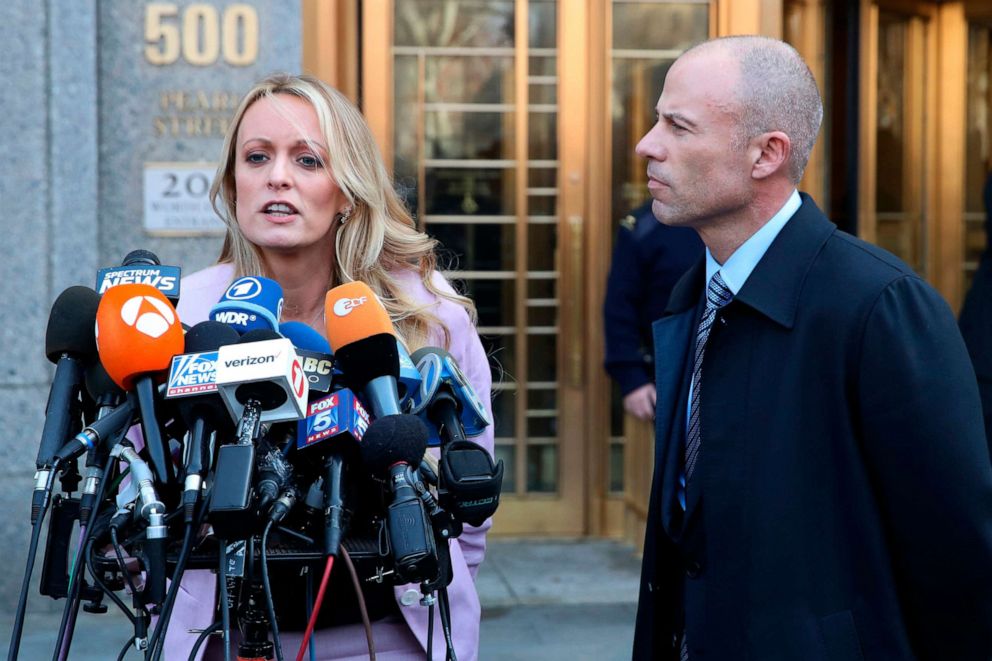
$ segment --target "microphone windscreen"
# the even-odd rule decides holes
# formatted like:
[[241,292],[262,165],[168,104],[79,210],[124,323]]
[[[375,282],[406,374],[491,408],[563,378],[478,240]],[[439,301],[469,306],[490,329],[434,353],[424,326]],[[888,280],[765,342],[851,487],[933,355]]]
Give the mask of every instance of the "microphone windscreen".
[[125,256],[121,263],[122,266],[143,265],[156,266],[162,264],[156,254],[148,250],[138,249],[130,252]]
[[325,318],[327,338],[334,353],[337,354],[340,348],[369,337],[381,334],[395,335],[392,323],[386,310],[368,285],[362,282],[350,282],[331,289],[325,296]]
[[125,393],[110,377],[107,373],[100,360],[95,360],[87,366],[84,373],[84,381],[86,389],[90,397],[95,401],[99,402],[106,397],[121,396]]
[[266,341],[276,339],[282,339],[281,335],[273,330],[267,329],[257,329],[250,331],[241,336],[238,342],[240,344],[255,342]]
[[175,310],[164,294],[154,287],[143,284],[121,284],[107,290],[100,300],[96,317],[96,343],[100,359],[112,380],[126,390],[130,390],[135,378],[142,374],[167,370],[174,355],[183,353],[184,343],[182,328]]
[[46,355],[51,362],[57,363],[62,354],[67,353],[79,357],[89,357],[96,354],[95,323],[100,297],[93,289],[83,286],[72,286],[63,291],[54,302],[50,313],[46,334]]
[[229,325],[241,334],[256,329],[277,330],[283,307],[283,291],[281,285],[275,280],[259,276],[246,276],[237,279],[230,285],[220,300],[211,310],[209,318]]
[[294,347],[308,351],[320,352],[327,354],[331,353],[330,343],[315,330],[306,324],[297,321],[282,322],[279,326],[279,332],[293,343]]
[[222,346],[239,343],[241,337],[236,330],[225,324],[215,321],[208,320],[197,323],[185,334],[185,353],[195,353],[215,351]]
[[422,421],[416,416],[405,414],[398,414],[381,417],[373,420],[366,431],[360,447],[362,458],[369,471],[374,475],[382,476],[388,473],[390,467],[400,461],[418,467],[427,447],[428,431]]

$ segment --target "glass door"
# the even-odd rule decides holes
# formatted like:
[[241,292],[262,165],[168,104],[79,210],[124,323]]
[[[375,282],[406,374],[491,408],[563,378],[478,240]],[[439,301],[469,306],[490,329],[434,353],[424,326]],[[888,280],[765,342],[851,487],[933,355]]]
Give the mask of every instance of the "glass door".
[[[364,111],[386,150],[398,186],[422,229],[443,243],[442,268],[478,305],[480,334],[493,366],[496,455],[506,463],[503,499],[494,530],[503,534],[546,534],[579,535],[585,533],[584,460],[585,437],[575,375],[569,373],[569,359],[581,338],[581,259],[582,207],[565,214],[561,193],[564,168],[559,109],[565,64],[559,61],[559,43],[584,12],[562,12],[552,0],[405,0],[393,3],[367,3],[363,15]],[[567,139],[581,144],[585,136],[578,132]]]

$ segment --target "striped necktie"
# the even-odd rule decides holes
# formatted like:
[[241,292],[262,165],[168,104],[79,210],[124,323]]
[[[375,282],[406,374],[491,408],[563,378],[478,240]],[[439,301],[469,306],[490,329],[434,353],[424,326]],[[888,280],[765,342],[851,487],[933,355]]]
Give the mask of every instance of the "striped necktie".
[[729,303],[733,295],[718,271],[710,280],[706,293],[706,306],[699,323],[696,335],[693,368],[693,383],[690,404],[690,414],[685,447],[685,472],[686,484],[691,479],[697,460],[700,448],[701,438],[700,403],[702,368],[705,346],[714,322],[717,310]]
[[[733,295],[718,271],[711,279],[707,287],[706,296],[706,306],[697,328],[694,354],[692,387],[689,424],[686,437],[684,478],[686,485],[691,478],[697,461],[701,440],[700,409],[700,399],[702,367],[705,346],[715,319],[716,312],[730,302]],[[688,661],[689,655],[684,629],[680,644],[680,661]],[[679,497],[684,510],[684,484]]]

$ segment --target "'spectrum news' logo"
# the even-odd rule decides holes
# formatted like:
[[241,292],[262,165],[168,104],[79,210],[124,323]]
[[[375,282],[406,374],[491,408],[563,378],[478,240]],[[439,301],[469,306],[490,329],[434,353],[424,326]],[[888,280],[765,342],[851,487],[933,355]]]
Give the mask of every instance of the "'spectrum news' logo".
[[121,309],[121,318],[125,324],[134,328],[143,334],[152,338],[157,338],[165,334],[176,321],[175,313],[167,303],[150,296],[135,296],[125,302]]

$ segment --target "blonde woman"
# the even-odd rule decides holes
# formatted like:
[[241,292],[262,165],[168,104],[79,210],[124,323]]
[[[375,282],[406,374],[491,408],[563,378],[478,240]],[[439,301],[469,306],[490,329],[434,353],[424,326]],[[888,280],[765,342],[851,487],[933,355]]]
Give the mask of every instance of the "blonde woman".
[[[418,230],[394,190],[371,132],[357,109],[341,93],[312,77],[278,74],[258,82],[241,101],[229,128],[210,196],[228,229],[218,263],[183,280],[179,317],[190,326],[205,319],[232,280],[243,275],[264,275],[281,283],[285,299],[282,319],[304,322],[323,335],[326,331],[323,316],[325,294],[331,287],[350,281],[365,281],[384,302],[398,334],[411,352],[422,346],[443,346],[453,355],[487,407],[492,383],[487,360],[474,325],[474,304],[456,293],[435,268],[434,241]],[[454,645],[459,660],[477,658],[480,607],[473,580],[484,555],[487,523],[479,528],[468,527],[450,546],[454,578],[449,588]],[[416,585],[396,586],[384,615],[372,623],[378,659],[423,658],[427,646],[428,610],[415,595]],[[215,619],[217,577],[206,571],[188,572],[184,578],[166,640],[167,658],[186,658],[195,640],[193,632],[208,627]],[[365,632],[359,623],[323,627],[313,634],[318,659],[368,659]],[[283,650],[287,657],[296,654],[306,622],[285,622],[279,612]],[[445,643],[435,614],[433,649],[436,658],[443,658]],[[221,641],[212,640],[203,658],[223,658]],[[476,440],[492,454],[492,429]],[[334,572],[345,572],[343,563]]]

